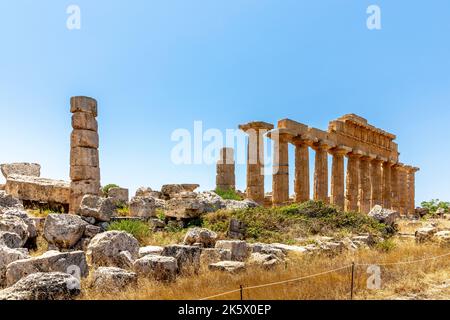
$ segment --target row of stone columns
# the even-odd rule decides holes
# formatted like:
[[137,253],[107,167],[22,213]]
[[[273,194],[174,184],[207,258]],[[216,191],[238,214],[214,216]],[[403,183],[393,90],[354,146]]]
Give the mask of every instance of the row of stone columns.
[[[285,204],[289,202],[289,142],[295,145],[295,176],[294,180],[295,202],[303,202],[310,199],[310,185],[309,152],[310,147],[315,150],[315,163],[313,193],[313,199],[330,203],[348,211],[358,211],[367,213],[376,205],[397,210],[404,214],[413,214],[415,202],[415,173],[419,169],[388,161],[390,160],[371,154],[365,154],[358,150],[354,150],[345,146],[336,146],[330,141],[309,137],[299,137],[287,129],[276,129],[269,132],[268,137],[272,139],[274,144],[272,203],[276,206]],[[248,163],[247,180],[247,197],[261,203],[264,199],[264,178],[262,172],[263,164],[260,157],[256,165]],[[261,142],[261,135],[257,134],[256,145],[249,140],[249,160],[250,158],[250,150],[261,156],[263,150]],[[332,155],[331,189],[329,197],[328,164],[328,154]],[[246,125],[246,132],[250,129],[259,130],[257,126]],[[347,157],[347,170],[345,173],[344,157]],[[264,126],[262,131],[267,132],[268,126]]]

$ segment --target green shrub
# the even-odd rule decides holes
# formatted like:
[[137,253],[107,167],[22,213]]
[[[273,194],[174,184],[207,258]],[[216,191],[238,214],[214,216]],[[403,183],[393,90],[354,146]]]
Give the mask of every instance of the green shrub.
[[386,239],[376,244],[376,249],[382,252],[389,252],[393,250],[396,246],[395,242],[391,239]]
[[108,195],[110,189],[114,188],[118,188],[119,186],[115,184],[108,184],[102,188],[102,191],[104,195]]
[[122,220],[120,221],[116,221],[110,224],[108,231],[116,230],[120,231],[124,231],[129,233],[135,237],[138,241],[143,242],[145,238],[149,236],[150,234],[150,230],[149,225],[141,221],[135,220]]
[[160,220],[164,221],[166,217],[165,214],[164,210],[159,208],[157,209],[156,210],[156,217]]
[[214,192],[225,200],[235,200],[239,201],[243,200],[242,198],[236,191],[232,189],[228,189],[224,190],[224,189],[217,188]]
[[429,214],[431,215],[435,215],[438,209],[443,209],[447,212],[449,212],[450,204],[450,202],[447,202],[441,201],[438,199],[433,199],[430,201],[425,201],[421,203],[421,206],[429,210]]

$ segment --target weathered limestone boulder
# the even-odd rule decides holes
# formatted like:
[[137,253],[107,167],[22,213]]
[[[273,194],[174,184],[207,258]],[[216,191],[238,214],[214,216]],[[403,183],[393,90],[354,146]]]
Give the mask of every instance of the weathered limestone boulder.
[[86,112],[77,112],[72,114],[72,125],[73,129],[89,130],[97,132],[98,130],[98,123],[93,114]]
[[164,248],[160,246],[147,246],[139,248],[139,258],[141,258],[148,255],[161,255],[162,252]]
[[0,231],[10,232],[16,234],[20,237],[21,241],[20,246],[24,246],[28,239],[29,233],[27,224],[20,218],[16,216],[12,215],[8,215],[2,214],[4,215],[0,215]]
[[144,217],[142,218],[155,217],[156,215],[156,202],[154,198],[152,197],[133,197],[129,203],[130,215],[134,217]]
[[435,241],[441,245],[450,245],[450,230],[445,230],[434,233],[434,237]]
[[151,277],[157,280],[162,281],[170,281],[175,280],[178,269],[177,259],[173,257],[156,255],[147,255],[139,259],[134,262],[134,270],[138,275],[147,277]]
[[86,277],[89,273],[85,255],[83,251],[66,252],[62,253],[57,251],[46,251],[43,255],[26,259],[14,261],[7,266],[6,273],[6,282],[8,287],[30,274],[42,272],[63,272],[67,273],[76,272],[81,277]]
[[0,165],[0,169],[5,178],[7,178],[11,175],[15,174],[16,175],[22,175],[27,176],[40,177],[40,171],[41,167],[39,164],[33,163],[12,163],[8,164],[2,164]]
[[214,247],[215,243],[216,243],[217,235],[216,233],[210,230],[203,228],[196,228],[189,229],[184,238],[184,244],[189,245],[197,244],[201,244],[201,246],[205,248],[209,248]]
[[230,221],[228,231],[228,236],[229,238],[242,240],[245,239],[245,238],[247,227],[245,223],[233,218]]
[[272,246],[272,245],[260,243],[256,243],[248,245],[251,249],[252,253],[259,253],[269,255],[273,255],[280,259],[284,259],[285,257],[284,251],[280,249]]
[[246,267],[244,262],[234,261],[219,261],[221,262],[214,263],[209,265],[209,270],[214,271],[218,271],[231,273],[233,274],[245,271]]
[[56,246],[61,249],[69,249],[75,246],[79,241],[82,237],[85,232],[88,223],[83,220],[79,216],[70,214],[49,214],[45,222],[44,227],[44,237],[48,243]]
[[252,253],[249,258],[248,260],[248,264],[251,265],[259,266],[264,268],[269,269],[274,267],[282,262],[283,261],[276,256],[272,254],[254,253]]
[[374,238],[371,234],[359,234],[361,235],[353,236],[352,235],[351,241],[358,244],[361,243],[365,244],[367,246],[371,246],[375,244],[376,242]]
[[415,235],[415,239],[417,243],[422,243],[426,242],[431,241],[433,237],[438,230],[434,227],[425,227],[417,230],[416,229]]
[[139,241],[130,234],[123,231],[106,231],[108,232],[101,233],[95,236],[89,243],[87,251],[87,255],[92,265],[99,266],[109,266],[130,269],[134,261],[138,258],[139,252]]
[[8,211],[12,209],[23,210],[24,208],[22,202],[18,199],[8,194],[4,191],[0,191],[0,214],[2,214],[6,211]]
[[112,198],[105,198],[90,194],[86,194],[82,199],[80,206],[78,210],[78,214],[85,217],[91,217],[96,219],[97,221],[108,222],[110,221],[116,210],[116,205]]
[[27,250],[25,249],[14,249],[0,244],[0,287],[2,287],[6,285],[6,267],[11,263],[18,260],[25,259],[29,258],[30,257]]
[[274,243],[270,245],[273,247],[282,250],[284,254],[291,253],[304,253],[308,252],[308,250],[307,248],[303,246],[289,245],[278,243]]
[[223,249],[209,248],[205,248],[201,250],[200,263],[203,265],[207,265],[221,261],[231,260],[231,251],[229,250]]
[[248,199],[246,199],[241,201],[233,200],[224,200],[223,203],[224,203],[223,206],[228,210],[235,210],[251,208],[257,207],[259,206],[258,203]]
[[395,211],[396,210],[385,209],[379,205],[375,205],[369,213],[368,215],[376,220],[389,226],[394,227],[396,221],[400,216],[399,212]]
[[91,130],[79,129],[74,129],[71,134],[71,146],[74,146],[88,148],[98,148],[99,146],[99,138],[98,133]]
[[178,270],[180,272],[188,272],[192,271],[194,272],[198,272],[200,265],[200,261],[201,249],[195,246],[179,245],[170,245],[165,247],[161,254],[162,256],[166,256],[173,257],[177,260]]
[[237,240],[221,240],[216,242],[215,247],[215,248],[219,249],[223,249],[230,250],[231,252],[231,260],[236,261],[244,261],[248,258],[250,251],[250,249],[245,241]]
[[204,204],[200,199],[198,199],[195,193],[190,193],[184,192],[177,195],[166,202],[166,216],[179,219],[186,219],[195,218],[206,212]]
[[102,229],[99,227],[94,225],[88,224],[85,229],[84,236],[87,238],[92,238],[96,236],[98,234],[102,232]]
[[415,213],[416,215],[417,216],[421,218],[429,214],[429,210],[430,209],[419,207],[415,209]]
[[157,218],[152,218],[148,220],[148,223],[151,225],[153,232],[161,231],[166,227],[166,223],[164,221]]
[[342,253],[346,248],[346,247],[342,242],[330,241],[328,242],[326,242],[320,243],[319,247],[322,254],[323,253],[331,255],[336,255]]
[[168,200],[183,192],[192,192],[200,186],[197,184],[167,184],[162,186],[161,191],[162,195],[164,199]]
[[94,271],[91,286],[98,291],[103,292],[119,292],[129,286],[137,285],[137,274],[126,270],[114,267],[100,267]]
[[16,233],[0,231],[0,247],[3,246],[5,246],[9,248],[20,248],[22,243],[22,239]]
[[28,237],[29,239],[38,237],[37,236],[37,228],[35,220],[31,217],[30,217],[26,211],[22,209],[18,209],[14,208],[15,209],[10,209],[6,211],[2,214],[7,215],[15,216],[23,220],[27,226],[28,228]]
[[7,193],[21,200],[33,201],[43,203],[68,204],[70,195],[70,183],[63,181],[42,178],[30,176],[16,175],[10,175],[7,179],[5,189]]
[[51,300],[69,300],[73,299],[80,294],[80,287],[79,280],[70,274],[59,272],[53,272],[49,273],[37,273],[31,274],[17,282],[17,283],[10,287],[0,291],[0,300],[42,300],[46,301]]
[[127,204],[129,200],[129,190],[125,188],[115,187],[108,190],[108,197],[111,198],[116,205],[125,204]]
[[140,187],[136,190],[135,195],[135,197],[151,197],[152,195],[153,190],[151,188],[147,187]]

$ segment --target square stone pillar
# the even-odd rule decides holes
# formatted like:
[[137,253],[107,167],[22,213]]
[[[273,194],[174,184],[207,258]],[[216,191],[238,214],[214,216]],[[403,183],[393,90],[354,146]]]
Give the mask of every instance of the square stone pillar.
[[407,182],[408,188],[407,190],[408,204],[407,211],[406,209],[408,215],[414,215],[415,213],[415,173],[420,170],[419,168],[410,166],[406,166],[407,172]]
[[220,151],[220,158],[217,164],[216,185],[216,189],[225,190],[235,190],[235,169],[234,152],[234,148],[222,148]]
[[371,176],[370,180],[371,184],[371,197],[370,206],[371,210],[375,205],[383,206],[382,195],[382,163],[388,160],[378,157],[372,160],[371,165]]
[[340,146],[335,148],[330,149],[330,154],[331,152],[333,158],[332,163],[331,189],[330,203],[344,210],[345,204],[345,183],[344,156],[349,153],[352,149],[344,146]]
[[359,211],[363,213],[369,213],[371,208],[371,174],[370,169],[372,160],[375,158],[375,155],[364,155],[360,160],[360,176],[359,201]]
[[382,163],[382,187],[383,207],[391,210],[392,206],[392,193],[391,188],[392,166],[395,164],[389,161],[387,161]]
[[315,151],[315,161],[314,184],[314,200],[317,201],[329,202],[328,195],[328,150],[334,146],[331,142],[323,140],[316,143],[312,146]]
[[70,187],[70,194],[69,213],[76,213],[80,205],[83,196],[87,194],[98,195],[100,191],[100,178],[99,155],[98,149],[99,145],[98,127],[96,119],[97,115],[97,101],[88,97],[78,96],[80,97],[72,97],[70,101],[71,105],[70,111],[73,113],[72,118],[72,124],[73,130],[71,134],[70,171],[71,184]]
[[265,122],[250,122],[250,123],[239,126],[239,129],[245,131],[249,136],[247,162],[247,183],[246,194],[248,198],[260,204],[264,204],[264,136],[268,131],[273,129],[273,125]]
[[354,150],[348,154],[347,170],[346,181],[345,210],[349,212],[351,211],[355,212],[359,210],[358,203],[360,179],[360,158],[362,157],[362,153],[358,150]]
[[299,138],[294,138],[293,143],[295,146],[295,178],[294,182],[295,202],[300,203],[310,200],[310,186],[309,147],[310,143],[306,140]]
[[269,132],[268,135],[273,141],[274,146],[273,165],[272,195],[272,203],[274,206],[278,206],[287,204],[289,200],[289,157],[288,153],[289,143],[295,135],[291,130],[282,128],[280,129],[275,129]]

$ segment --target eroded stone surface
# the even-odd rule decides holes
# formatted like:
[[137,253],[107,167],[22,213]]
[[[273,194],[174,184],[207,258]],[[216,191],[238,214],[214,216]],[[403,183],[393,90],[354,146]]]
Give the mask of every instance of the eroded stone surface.
[[0,165],[0,169],[5,178],[8,178],[8,176],[13,175],[22,175],[27,176],[40,177],[40,173],[41,167],[39,164],[33,163],[11,163],[9,164],[2,164]]

